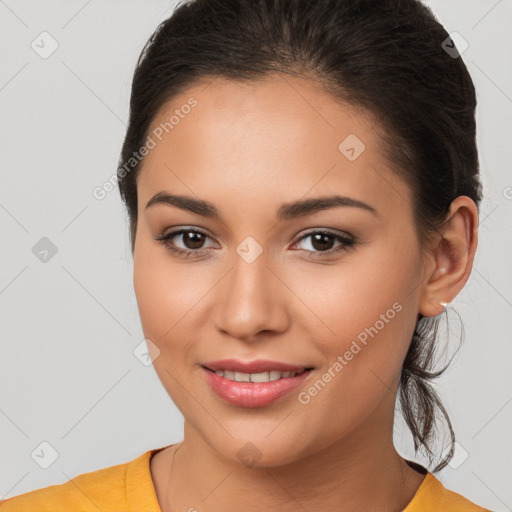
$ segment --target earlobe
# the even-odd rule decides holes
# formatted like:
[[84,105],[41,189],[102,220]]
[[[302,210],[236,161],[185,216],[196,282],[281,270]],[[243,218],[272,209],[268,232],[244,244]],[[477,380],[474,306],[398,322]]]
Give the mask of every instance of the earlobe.
[[434,246],[430,249],[432,258],[434,262],[434,268],[426,275],[420,298],[419,312],[424,316],[436,316],[442,313],[462,289],[468,280],[472,267],[477,244],[478,211],[474,202],[466,196],[461,196],[452,202],[443,230],[437,238]]

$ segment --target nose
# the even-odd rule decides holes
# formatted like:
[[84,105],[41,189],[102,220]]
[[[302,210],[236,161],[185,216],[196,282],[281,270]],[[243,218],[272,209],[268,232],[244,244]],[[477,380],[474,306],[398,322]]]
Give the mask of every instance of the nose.
[[287,304],[291,299],[291,293],[279,278],[278,271],[270,266],[266,254],[262,253],[255,261],[248,262],[235,253],[233,266],[216,288],[214,324],[218,330],[235,338],[248,342],[253,342],[270,333],[276,334],[284,332],[289,327],[289,318]]

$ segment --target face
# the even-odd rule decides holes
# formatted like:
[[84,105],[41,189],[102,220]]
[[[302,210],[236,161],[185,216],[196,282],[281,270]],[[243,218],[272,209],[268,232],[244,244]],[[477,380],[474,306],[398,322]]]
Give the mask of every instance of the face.
[[[134,285],[143,329],[161,382],[185,418],[185,432],[206,442],[214,451],[237,463],[243,450],[256,450],[259,466],[289,463],[338,443],[379,434],[391,427],[398,379],[417,319],[423,269],[409,186],[396,176],[383,155],[376,122],[366,113],[338,101],[310,81],[275,74],[262,82],[246,84],[220,79],[192,87],[161,110],[149,132],[153,140],[138,177],[138,218],[134,255]],[[246,362],[265,360],[311,369],[296,377],[283,376],[272,384],[241,384],[232,384],[233,375],[216,376],[204,366],[225,358]],[[158,193],[190,198],[179,203],[174,200],[149,202]]]

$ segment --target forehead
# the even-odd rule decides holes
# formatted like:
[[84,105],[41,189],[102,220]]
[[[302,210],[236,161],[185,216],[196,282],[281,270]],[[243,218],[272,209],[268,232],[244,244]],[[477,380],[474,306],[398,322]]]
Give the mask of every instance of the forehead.
[[155,144],[144,160],[138,180],[139,210],[143,210],[148,200],[156,193],[164,190],[209,199],[215,203],[221,201],[219,209],[237,204],[247,210],[252,205],[267,209],[270,202],[292,200],[308,195],[345,194],[376,204],[406,208],[410,200],[408,187],[392,172],[383,152],[379,134],[380,126],[371,114],[334,98],[314,82],[288,75],[274,74],[262,81],[244,82],[216,78],[196,84],[163,106],[153,121],[149,133]]

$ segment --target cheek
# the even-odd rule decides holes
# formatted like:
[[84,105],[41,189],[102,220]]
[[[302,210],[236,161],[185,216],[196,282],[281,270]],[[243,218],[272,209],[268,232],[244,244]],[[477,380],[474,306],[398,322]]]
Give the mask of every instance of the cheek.
[[[374,326],[384,338],[388,334],[398,335],[404,322],[409,326],[411,317],[415,319],[417,311],[413,311],[416,304],[416,296],[414,292],[418,285],[420,256],[412,240],[409,245],[395,244],[389,241],[389,237],[383,237],[380,241],[376,241],[367,247],[353,252],[338,264],[330,266],[310,266],[307,272],[297,270],[297,275],[288,275],[289,282],[293,282],[298,294],[311,309],[315,315],[308,315],[312,322],[318,322],[319,329],[323,329],[324,337],[329,340],[328,344],[341,351],[347,341],[360,337],[363,341],[368,329],[375,333]],[[333,344],[333,340],[338,340],[338,344]]]
[[[140,240],[140,235],[138,235],[134,255],[134,272],[133,276],[134,288],[144,333],[147,338],[161,339],[162,335],[169,326],[165,327],[169,312],[174,310],[169,308],[168,300],[172,299],[172,294],[164,295],[164,290],[172,285],[162,273],[162,265],[158,258],[155,257],[155,251],[150,250],[145,243]],[[169,321],[173,320],[169,317]]]
[[167,392],[180,409],[186,406],[187,395],[180,384],[187,379],[182,370],[194,360],[193,345],[194,334],[190,329],[190,325],[196,325],[193,306],[198,302],[198,290],[193,287],[197,278],[171,262],[166,256],[165,250],[141,241],[134,251],[134,262],[133,283],[144,337],[150,340],[153,345],[147,343],[151,354],[153,367]]
[[189,324],[198,300],[208,292],[208,282],[203,270],[199,270],[197,266],[174,262],[166,253],[164,248],[154,246],[142,241],[136,248],[134,254],[134,272],[133,276],[134,288],[142,324],[146,337],[154,337],[158,344],[172,338],[182,325]]
[[322,352],[326,372],[321,379],[325,384],[326,391],[322,391],[318,406],[327,408],[333,400],[357,421],[387,396],[394,387],[400,374],[402,362],[409,346],[417,315],[417,303],[415,294],[410,292],[416,287],[419,274],[419,254],[412,239],[410,246],[395,244],[388,241],[373,244],[371,250],[355,252],[343,264],[336,267],[319,267],[307,274],[307,279],[302,281],[301,289],[298,293],[318,316],[309,315],[311,322],[319,325],[315,341],[318,350]]

